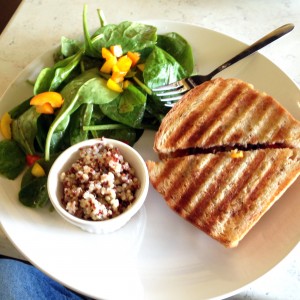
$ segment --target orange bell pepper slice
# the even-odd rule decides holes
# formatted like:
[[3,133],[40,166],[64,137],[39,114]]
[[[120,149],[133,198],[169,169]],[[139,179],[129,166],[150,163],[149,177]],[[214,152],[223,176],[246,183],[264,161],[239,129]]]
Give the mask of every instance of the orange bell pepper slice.
[[62,95],[56,92],[48,91],[49,92],[44,92],[39,94],[35,96],[31,99],[30,104],[31,105],[39,106],[45,104],[45,103],[49,103],[53,108],[57,108],[61,107],[63,103],[63,100]]
[[47,102],[41,105],[36,105],[36,112],[37,112],[41,114],[52,114],[54,113],[54,109],[51,105],[51,104]]
[[111,76],[111,78],[114,82],[119,83],[124,81],[124,74],[120,72],[113,72]]
[[101,51],[102,57],[106,60],[107,60],[113,57],[114,56],[110,50],[106,48],[103,47]]
[[137,64],[140,59],[140,53],[136,52],[131,52],[130,50],[127,54],[127,56],[131,59],[132,63],[132,67],[136,66]]

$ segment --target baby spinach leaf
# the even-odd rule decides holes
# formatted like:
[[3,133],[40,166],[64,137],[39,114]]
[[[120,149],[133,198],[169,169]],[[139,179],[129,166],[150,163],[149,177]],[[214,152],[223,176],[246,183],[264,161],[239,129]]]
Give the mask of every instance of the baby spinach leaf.
[[82,45],[83,44],[78,41],[73,39],[69,39],[69,38],[63,36],[61,39],[61,54],[65,57],[69,57],[79,52],[82,46]]
[[[119,94],[107,88],[105,80],[99,76],[97,69],[92,69],[87,71],[73,80],[65,86],[61,92],[64,102],[55,119],[49,129],[46,141],[45,150],[45,157],[47,161],[50,155],[50,149],[55,147],[55,143],[59,142],[69,123],[70,115],[81,105],[85,103],[101,104],[110,102],[118,96]],[[56,134],[57,139],[52,139]]]
[[174,57],[181,65],[187,71],[187,75],[189,75],[193,73],[194,67],[194,60],[191,46],[190,45],[182,36],[177,33],[173,32],[162,35],[158,35],[157,46],[161,48]]
[[12,134],[13,138],[22,148],[26,154],[34,154],[35,152],[35,148],[34,144],[35,138],[37,134],[37,119],[39,118],[40,114],[36,112],[36,108],[32,106],[16,119],[12,121]]
[[47,177],[34,177],[30,183],[24,186],[20,189],[18,197],[19,197],[19,200],[23,205],[34,208],[40,207],[44,207],[48,201],[49,200],[46,183],[47,183]]
[[76,68],[79,63],[83,53],[82,49],[75,54],[71,56],[59,61],[52,67],[48,67],[43,69],[39,74],[35,83],[33,91],[34,91],[34,95],[47,91],[52,91],[57,90],[62,83],[68,78],[72,71]]
[[101,104],[100,107],[103,113],[111,119],[134,128],[139,128],[141,124],[143,117],[145,109],[146,103],[146,94],[141,91],[136,87],[132,83],[116,99],[106,104]]
[[87,126],[90,124],[94,105],[90,103],[88,104],[82,104],[71,116],[70,125],[70,129],[69,133],[70,137],[70,145],[86,140],[88,137],[88,131],[83,130],[83,126]]
[[159,86],[168,84],[176,81],[188,76],[187,71],[175,60],[173,56],[172,56],[162,49],[156,46],[151,53],[147,59],[145,63],[145,68],[143,74],[145,83],[149,88],[153,88]]
[[157,37],[157,31],[156,27],[149,25],[133,22],[125,21],[119,24],[109,24],[105,26],[98,29],[91,38],[90,43],[91,41],[92,48],[97,50],[89,51],[88,47],[86,54],[93,56],[97,53],[96,55],[101,58],[101,49],[104,47],[109,47],[112,45],[122,45],[123,53],[127,53],[129,51],[136,52],[134,51],[140,52],[143,56],[143,53],[149,51],[149,48],[152,49],[156,43]]
[[43,168],[46,174],[46,176],[40,177],[36,177],[31,174],[32,166],[26,170],[22,178],[21,184],[21,188],[19,192],[19,200],[23,205],[34,208],[43,207],[48,203],[49,199],[47,188],[47,176],[49,172],[52,165],[57,156],[53,156],[48,162],[43,159],[38,160],[38,162]]
[[23,170],[25,168],[26,162],[26,158],[24,153],[21,149],[16,141],[12,140],[3,140],[1,141],[0,142],[0,175],[12,180],[16,178]]

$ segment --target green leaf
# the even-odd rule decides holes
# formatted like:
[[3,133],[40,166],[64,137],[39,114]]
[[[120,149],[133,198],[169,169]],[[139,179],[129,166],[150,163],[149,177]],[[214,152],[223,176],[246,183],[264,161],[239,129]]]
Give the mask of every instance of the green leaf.
[[153,49],[156,43],[157,38],[156,27],[149,25],[133,22],[125,21],[117,25],[113,24],[109,24],[97,30],[91,38],[91,41],[94,52],[86,52],[90,55],[96,55],[101,58],[101,49],[104,47],[108,48],[113,45],[122,45],[123,53],[127,53],[129,51],[135,52],[139,52],[144,56],[149,53],[149,49]]
[[159,86],[168,84],[174,82],[183,78],[187,76],[187,71],[175,60],[173,56],[172,56],[162,49],[156,46],[147,59],[145,63],[145,68],[143,74],[145,83],[149,88],[153,88]]
[[32,154],[36,153],[34,144],[36,135],[37,135],[37,121],[40,116],[40,114],[36,112],[36,108],[32,106],[16,119],[12,121],[12,134],[13,138],[23,149],[26,154]]
[[26,165],[26,157],[24,153],[19,146],[14,140],[4,140],[0,141],[0,175],[12,180],[16,178],[24,169]]
[[88,138],[88,133],[85,129],[84,131],[84,126],[88,126],[90,123],[93,112],[93,104],[89,103],[90,104],[83,104],[71,115],[70,126],[69,134],[70,136],[70,145],[72,145],[85,140]]
[[70,56],[74,55],[79,52],[82,46],[82,42],[81,44],[79,41],[62,36],[61,39],[61,54],[66,57],[70,57]]
[[193,73],[194,67],[194,60],[191,46],[190,45],[182,36],[177,33],[173,32],[167,34],[158,36],[157,45],[157,46],[161,48],[174,57],[181,66],[187,71],[187,75],[191,75]]
[[37,177],[33,176],[31,172],[33,166],[27,169],[22,178],[21,184],[21,188],[18,196],[21,203],[26,206],[34,208],[40,208],[45,206],[49,202],[49,198],[47,188],[47,176],[53,163],[57,156],[53,156],[48,162],[43,159],[38,160],[38,162],[43,168],[46,174],[46,176],[41,177]]
[[62,60],[57,62],[53,67],[49,68],[49,67],[42,69],[38,76],[34,86],[34,95],[47,91],[53,91],[57,90],[62,83],[67,79],[75,68],[76,68],[80,61],[84,50],[80,50],[75,54]]
[[131,84],[116,99],[106,104],[101,104],[100,107],[103,113],[111,119],[134,128],[139,128],[141,124],[143,117],[145,109],[146,103],[146,95],[137,88],[132,84]]
[[34,177],[32,181],[28,184],[21,188],[21,189],[18,196],[21,203],[26,206],[34,208],[40,207],[44,207],[48,201],[49,198],[46,183],[47,185],[47,177]]

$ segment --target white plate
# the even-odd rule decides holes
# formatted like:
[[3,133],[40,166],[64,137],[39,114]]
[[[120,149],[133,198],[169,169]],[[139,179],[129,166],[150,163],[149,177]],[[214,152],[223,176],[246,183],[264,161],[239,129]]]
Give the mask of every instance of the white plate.
[[[20,181],[10,181],[0,178],[0,217],[2,226],[10,239],[23,255],[36,266],[56,280],[77,291],[94,298],[117,299],[141,299],[143,294],[145,299],[190,299],[223,298],[236,293],[242,288],[267,272],[280,262],[295,246],[299,241],[300,233],[300,203],[298,199],[300,190],[299,179],[272,208],[235,249],[226,249],[181,218],[168,208],[164,201],[152,187],[141,212],[122,229],[115,233],[103,236],[86,233],[68,224],[55,213],[46,209],[32,209],[22,206],[17,199]],[[256,88],[266,91],[277,98],[296,118],[300,120],[300,111],[299,106],[300,92],[296,85],[278,68],[261,54],[257,53],[223,72],[224,77],[238,77],[254,84]],[[242,43],[222,34],[192,25],[171,22],[155,21],[146,21],[160,28],[160,32],[174,31],[183,35],[193,46],[197,64],[196,68],[199,73],[207,73],[246,46]],[[41,67],[51,64],[51,53],[49,52],[32,62],[9,88],[0,103],[1,114],[31,94],[31,88],[25,81],[30,78],[34,79]],[[146,132],[135,147],[145,159],[157,159],[152,150],[153,140],[153,132]]]

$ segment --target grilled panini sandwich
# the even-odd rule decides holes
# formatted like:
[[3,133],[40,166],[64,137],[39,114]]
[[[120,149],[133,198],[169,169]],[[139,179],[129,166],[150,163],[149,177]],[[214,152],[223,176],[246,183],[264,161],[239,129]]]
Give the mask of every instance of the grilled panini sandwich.
[[163,120],[155,138],[154,149],[161,157],[182,155],[197,150],[201,151],[211,152],[225,148],[234,148],[265,147],[267,146],[300,148],[300,126],[297,120],[273,98],[265,93],[260,92],[254,89],[253,86],[243,81],[233,78],[227,79],[217,78],[194,88],[181,99],[171,110]]
[[157,162],[149,161],[147,163],[151,183],[158,192],[162,194],[168,205],[181,216],[227,247],[235,247],[244,236],[297,178],[300,173],[300,123],[273,98],[265,93],[256,90],[249,84],[237,79],[226,79],[218,78],[207,82],[191,90],[173,107],[163,120],[155,137],[154,149],[162,160]]

